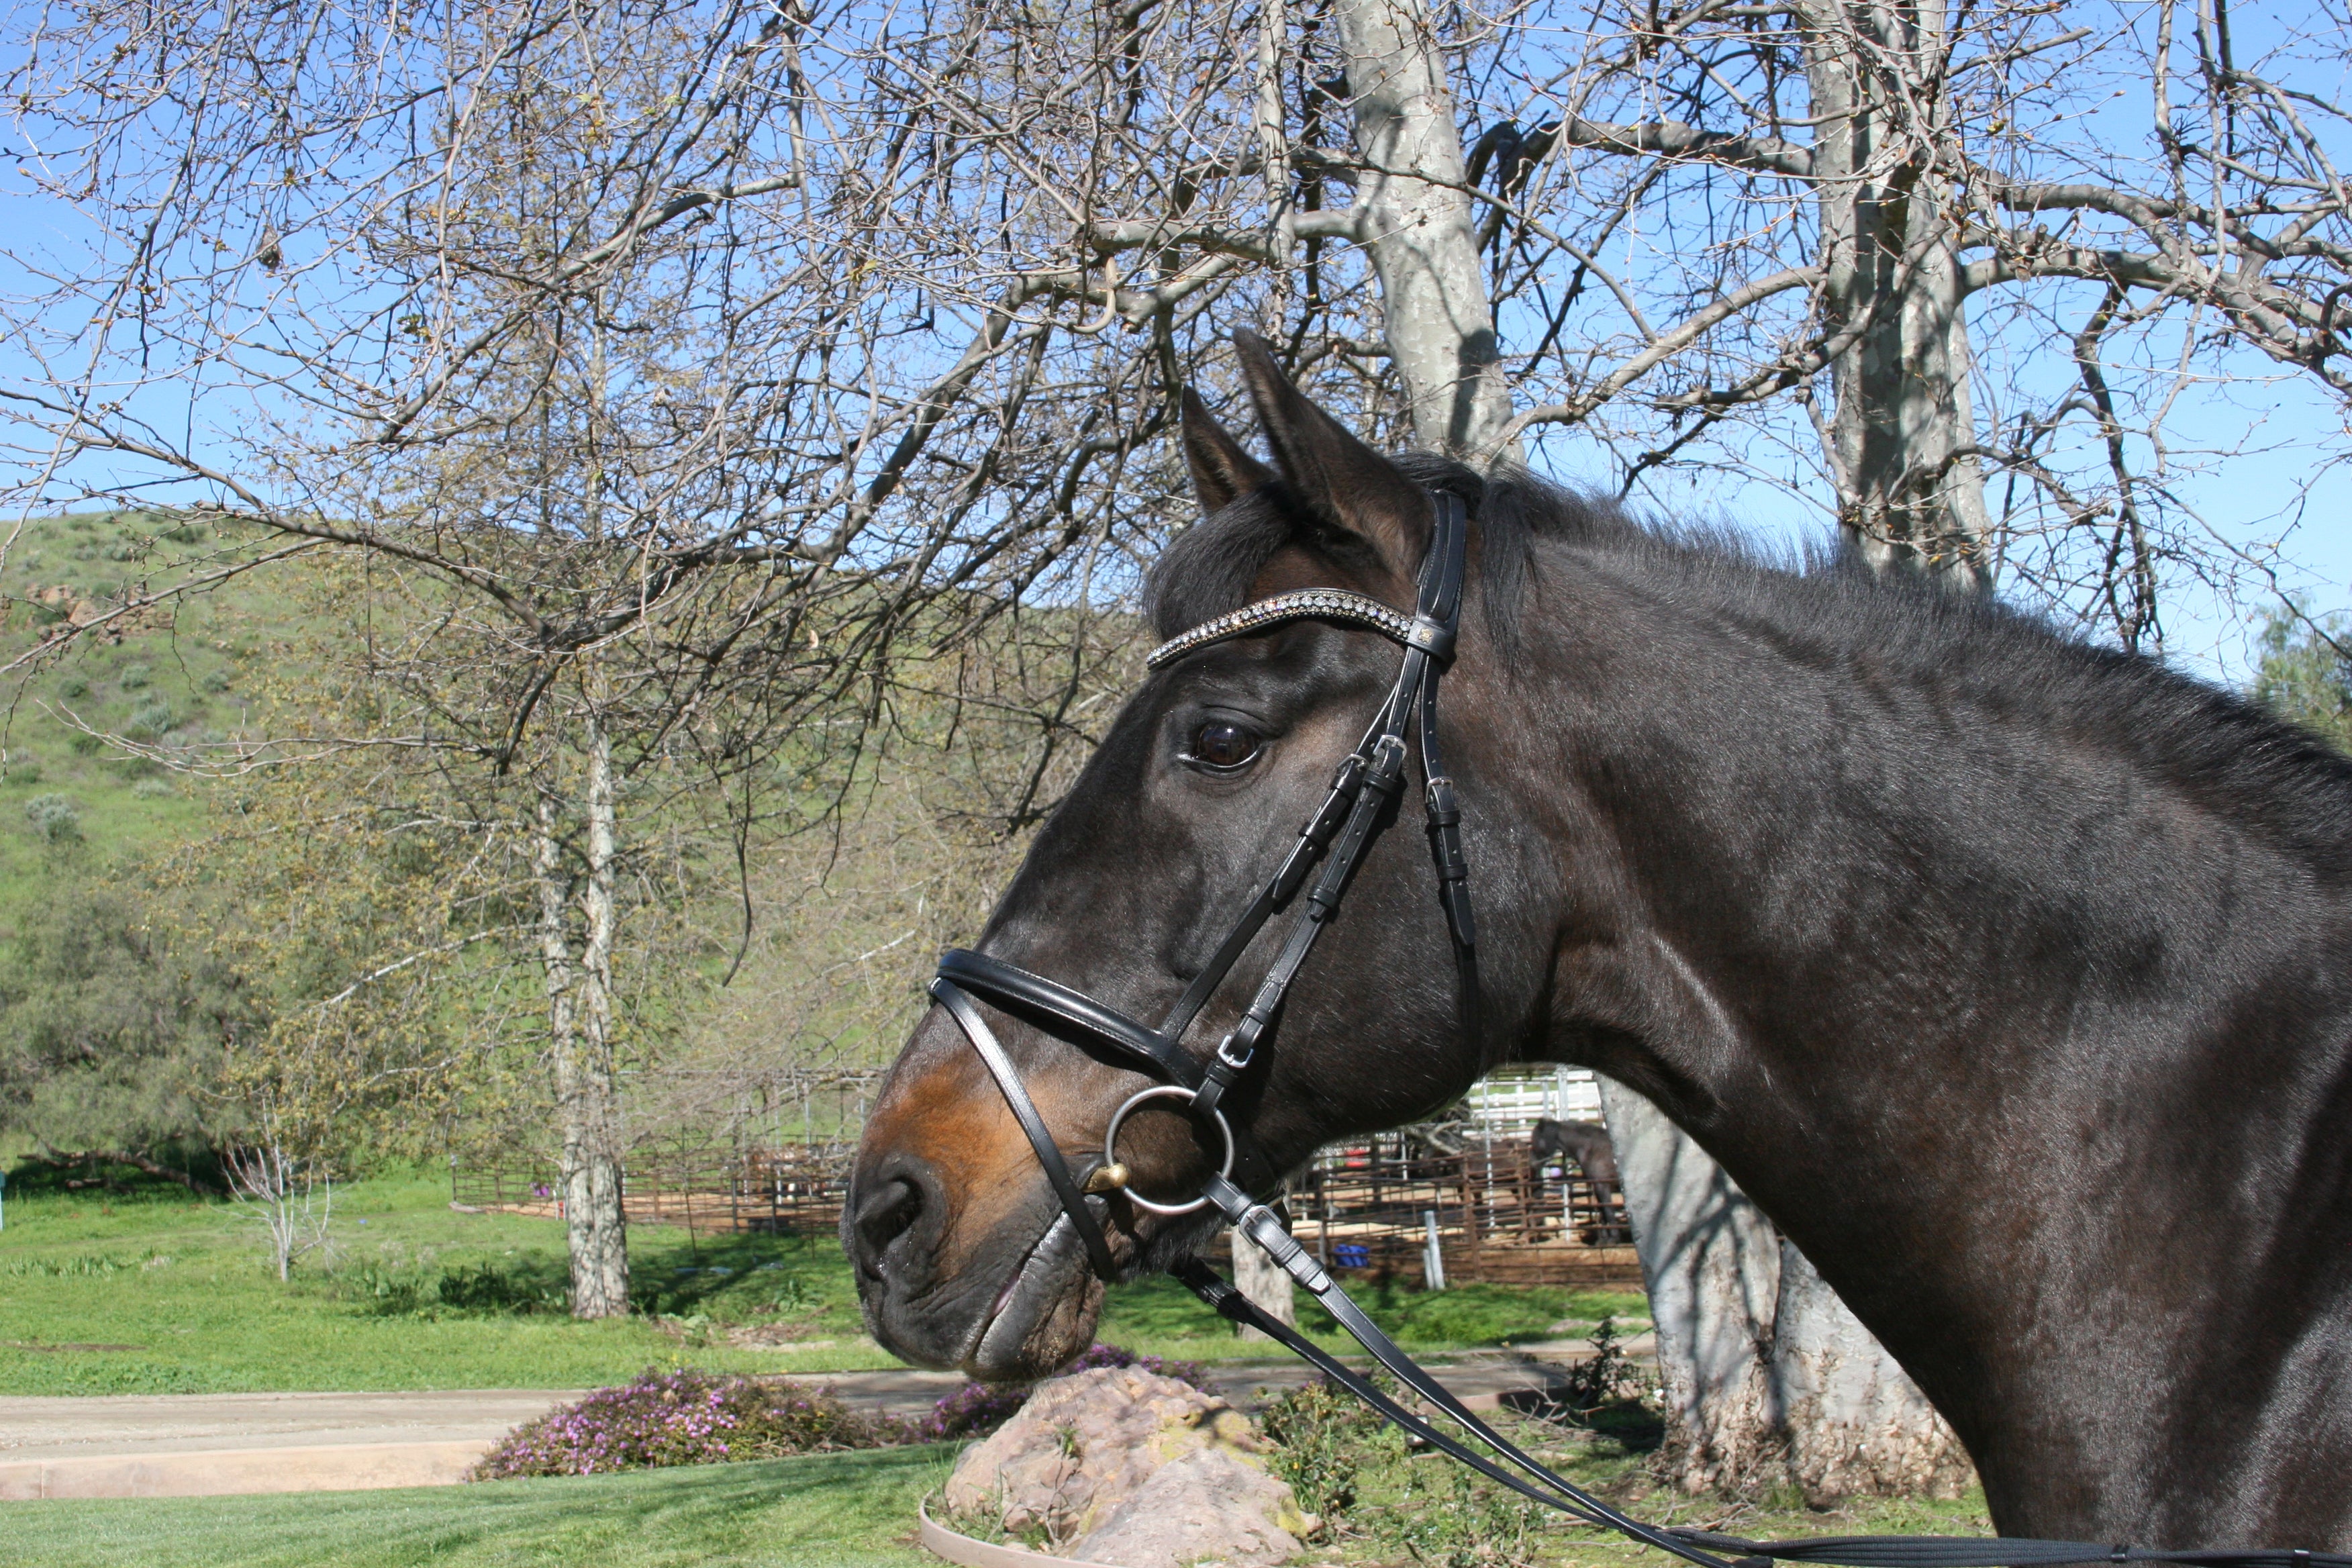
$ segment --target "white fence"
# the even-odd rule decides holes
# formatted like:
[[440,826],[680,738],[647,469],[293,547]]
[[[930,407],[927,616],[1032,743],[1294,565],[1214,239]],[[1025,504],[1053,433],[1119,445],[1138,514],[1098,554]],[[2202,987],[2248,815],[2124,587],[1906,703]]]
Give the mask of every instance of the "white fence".
[[1529,1135],[1537,1120],[1601,1121],[1601,1102],[1593,1074],[1590,1070],[1549,1066],[1507,1067],[1475,1083],[1463,1100],[1464,1115],[1491,1138],[1523,1138]]

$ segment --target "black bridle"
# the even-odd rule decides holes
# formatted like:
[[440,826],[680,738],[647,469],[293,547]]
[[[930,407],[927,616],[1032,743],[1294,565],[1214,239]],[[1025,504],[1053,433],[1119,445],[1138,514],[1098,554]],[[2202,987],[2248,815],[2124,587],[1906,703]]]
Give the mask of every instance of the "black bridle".
[[[994,1079],[1062,1205],[1053,1228],[1070,1226],[1106,1283],[1118,1276],[1101,1219],[1114,1192],[1150,1212],[1177,1216],[1212,1205],[1314,1297],[1400,1384],[1496,1456],[1481,1454],[1255,1304],[1195,1256],[1170,1270],[1222,1315],[1282,1343],[1407,1433],[1527,1498],[1708,1568],[1769,1568],[1773,1559],[1870,1568],[2033,1568],[2082,1562],[2165,1562],[2222,1568],[2352,1568],[2352,1555],[2278,1550],[2201,1552],[2001,1538],[1859,1537],[1765,1542],[1642,1523],[1550,1471],[1470,1411],[1393,1342],[1289,1233],[1280,1215],[1248,1195],[1279,1183],[1247,1126],[1234,1127],[1223,1108],[1229,1090],[1260,1062],[1267,1031],[1404,782],[1409,731],[1421,751],[1426,826],[1457,969],[1459,1027],[1475,1050],[1478,1040],[1478,970],[1458,801],[1437,743],[1437,686],[1456,642],[1465,572],[1467,521],[1460,499],[1434,490],[1433,539],[1418,577],[1416,612],[1410,618],[1374,599],[1340,589],[1312,589],[1277,595],[1203,623],[1153,650],[1146,664],[1156,670],[1210,645],[1304,619],[1324,620],[1376,631],[1404,648],[1391,691],[1282,862],[1157,1029],[1071,988],[984,954],[957,948],[942,954],[929,994],[952,1016]],[[976,995],[1059,1037],[1092,1046],[1160,1081],[1128,1097],[1106,1124],[1102,1149],[1080,1177],[1075,1174],[1015,1068],[972,999]],[[1198,1197],[1179,1205],[1142,1198],[1115,1155],[1118,1131],[1134,1109],[1168,1099],[1217,1135],[1224,1158]],[[1190,1027],[1259,932],[1306,889],[1306,901],[1241,1021],[1203,1061],[1183,1044]]]

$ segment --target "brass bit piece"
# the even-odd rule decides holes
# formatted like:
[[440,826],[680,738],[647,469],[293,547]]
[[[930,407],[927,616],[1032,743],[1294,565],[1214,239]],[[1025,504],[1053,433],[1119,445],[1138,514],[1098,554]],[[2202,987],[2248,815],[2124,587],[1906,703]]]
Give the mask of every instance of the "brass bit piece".
[[1088,1194],[1102,1194],[1123,1189],[1129,1184],[1129,1173],[1124,1163],[1113,1163],[1098,1167],[1089,1173],[1082,1184],[1082,1191]]

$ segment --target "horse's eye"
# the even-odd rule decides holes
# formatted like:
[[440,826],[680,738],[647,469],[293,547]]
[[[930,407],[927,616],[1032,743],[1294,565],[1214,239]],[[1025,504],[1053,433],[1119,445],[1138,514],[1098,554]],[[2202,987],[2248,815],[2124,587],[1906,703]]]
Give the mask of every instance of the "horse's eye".
[[1190,759],[1213,768],[1228,769],[1240,767],[1256,755],[1260,744],[1258,737],[1244,728],[1227,721],[1211,721],[1201,727],[1192,743]]

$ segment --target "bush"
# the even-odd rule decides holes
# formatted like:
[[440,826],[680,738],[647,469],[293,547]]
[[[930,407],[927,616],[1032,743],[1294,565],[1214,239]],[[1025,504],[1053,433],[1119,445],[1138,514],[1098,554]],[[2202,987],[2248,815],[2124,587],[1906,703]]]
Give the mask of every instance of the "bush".
[[161,737],[178,724],[178,716],[167,701],[157,700],[144,704],[132,714],[124,732],[133,739],[151,740]]
[[131,792],[134,796],[143,798],[159,798],[171,796],[176,793],[173,785],[165,780],[158,778],[141,779],[131,786]]
[[78,840],[81,837],[79,812],[70,799],[61,794],[46,794],[32,798],[26,805],[26,814],[36,833],[49,843],[61,843]]
[[71,749],[76,754],[87,756],[93,754],[100,750],[103,743],[101,737],[86,731],[77,731],[71,736],[68,742]]
[[[985,1384],[974,1381],[940,1400],[922,1428],[934,1440],[991,1433],[1018,1411],[1035,1386],[1028,1384]],[[1133,1366],[1206,1390],[1204,1367],[1197,1362],[1173,1362],[1105,1343],[1090,1347],[1058,1376],[1097,1368]]]
[[40,782],[43,776],[43,771],[37,763],[19,763],[6,769],[5,782],[16,784],[28,784]]
[[68,699],[77,699],[87,695],[89,689],[88,679],[79,676],[72,676],[62,681],[58,689],[61,696]]
[[453,1316],[516,1316],[569,1311],[568,1291],[553,1279],[533,1279],[525,1274],[486,1263],[444,1269],[436,1276],[369,1264],[343,1272],[337,1280],[338,1293],[362,1303],[376,1315],[435,1320]]
[[[1328,1521],[1347,1513],[1358,1500],[1360,1472],[1369,1458],[1373,1461],[1400,1447],[1382,1417],[1348,1391],[1322,1377],[1272,1400],[1258,1415],[1262,1432],[1275,1447],[1267,1465],[1272,1473],[1290,1485],[1302,1509]],[[1383,1377],[1375,1381],[1392,1394],[1395,1386]]]
[[152,678],[152,667],[142,663],[135,663],[125,666],[117,676],[117,683],[121,689],[127,691],[142,689],[150,684]]
[[831,1394],[683,1368],[667,1372],[652,1369],[625,1386],[604,1389],[514,1431],[486,1456],[472,1473],[475,1479],[588,1474],[679,1465],[751,1460],[922,1440],[919,1426],[855,1413]]

